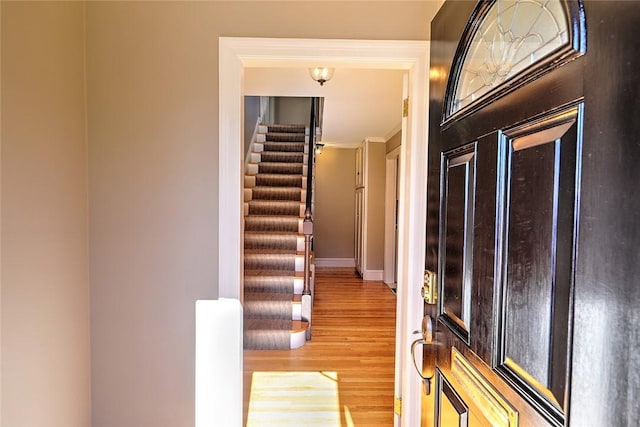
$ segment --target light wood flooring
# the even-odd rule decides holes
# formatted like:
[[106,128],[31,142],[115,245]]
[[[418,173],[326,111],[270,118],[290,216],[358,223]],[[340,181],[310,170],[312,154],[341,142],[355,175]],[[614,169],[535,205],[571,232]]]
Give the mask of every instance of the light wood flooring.
[[395,315],[396,297],[383,282],[363,282],[351,268],[318,268],[316,274],[312,340],[296,350],[244,350],[244,417],[246,426],[337,426],[393,426],[395,327]]

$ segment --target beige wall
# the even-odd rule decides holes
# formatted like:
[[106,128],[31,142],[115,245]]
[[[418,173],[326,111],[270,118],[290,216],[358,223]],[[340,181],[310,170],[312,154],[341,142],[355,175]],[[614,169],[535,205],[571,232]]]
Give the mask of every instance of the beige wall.
[[315,207],[314,220],[314,250],[317,258],[341,258],[354,259],[355,217],[355,149],[332,148],[327,146],[317,158]]
[[4,427],[87,427],[90,423],[89,294],[87,244],[87,193],[84,66],[84,5],[76,2],[51,3],[11,2],[2,1],[2,154],[1,158],[2,188],[2,296],[1,324],[2,352],[2,417],[0,424]]
[[217,298],[217,115],[217,39],[210,31],[225,17],[214,14],[210,3],[182,2],[89,2],[87,6],[87,68],[89,147],[91,311],[92,363],[92,427],[194,426],[195,300]]
[[87,52],[90,195],[90,233],[92,333],[92,394],[93,426],[193,426],[194,388],[194,302],[200,298],[214,298],[217,294],[217,228],[218,36],[384,39],[426,39],[434,5],[429,2],[235,2],[87,2]]
[[367,197],[366,206],[365,205],[367,226],[366,230],[367,246],[365,265],[366,270],[381,271],[384,267],[384,205],[385,183],[386,148],[384,143],[374,143],[370,142],[367,144],[366,169],[367,167],[365,185]]
[[275,123],[284,124],[304,124],[308,126],[310,120],[311,102],[311,98],[307,97],[275,97],[274,102],[275,109],[274,113]]

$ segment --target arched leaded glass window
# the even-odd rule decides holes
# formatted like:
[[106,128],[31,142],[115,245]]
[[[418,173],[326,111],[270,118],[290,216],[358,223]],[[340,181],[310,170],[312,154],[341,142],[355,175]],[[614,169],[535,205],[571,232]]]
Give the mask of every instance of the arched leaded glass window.
[[573,29],[573,22],[582,22],[571,17],[571,9],[559,0],[495,0],[481,3],[476,10],[461,40],[452,69],[447,93],[444,119],[451,117],[486,98],[488,94],[496,92],[518,78],[540,69],[559,59],[566,58],[567,50],[577,53],[580,49],[580,43],[576,40],[578,32]]

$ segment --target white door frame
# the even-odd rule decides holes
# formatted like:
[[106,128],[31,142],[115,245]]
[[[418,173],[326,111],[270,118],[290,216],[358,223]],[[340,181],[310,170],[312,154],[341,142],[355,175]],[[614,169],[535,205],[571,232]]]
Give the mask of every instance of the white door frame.
[[249,67],[283,67],[321,65],[341,68],[392,69],[409,71],[409,112],[407,127],[407,143],[401,147],[400,162],[403,173],[400,184],[399,237],[398,259],[399,263],[398,280],[400,284],[397,300],[398,319],[396,327],[396,395],[402,398],[402,416],[394,421],[397,426],[415,426],[420,424],[420,407],[421,383],[413,367],[409,347],[413,337],[412,331],[420,328],[422,316],[422,301],[419,297],[423,279],[425,246],[427,139],[428,131],[428,73],[429,43],[420,41],[239,38],[238,38],[220,37],[219,42],[219,137],[218,168],[219,172],[218,215],[218,281],[219,297],[242,299],[242,232],[243,210],[242,190],[243,162],[243,69]]
[[395,279],[396,261],[395,257],[396,249],[396,214],[397,182],[400,173],[397,162],[400,155],[400,147],[398,147],[386,154],[385,165],[385,215],[384,252],[384,266],[383,279],[384,283],[390,285],[394,284]]

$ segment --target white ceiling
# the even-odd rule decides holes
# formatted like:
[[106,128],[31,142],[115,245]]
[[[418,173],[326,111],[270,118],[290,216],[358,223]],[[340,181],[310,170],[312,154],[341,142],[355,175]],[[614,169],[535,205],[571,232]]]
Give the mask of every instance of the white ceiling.
[[350,68],[336,68],[333,78],[322,87],[309,76],[308,68],[301,66],[290,68],[245,68],[244,83],[244,94],[250,96],[310,96],[325,97],[322,142],[328,145],[341,146],[354,146],[367,138],[387,139],[400,130],[402,110],[402,97],[403,77],[406,72],[402,70]]

